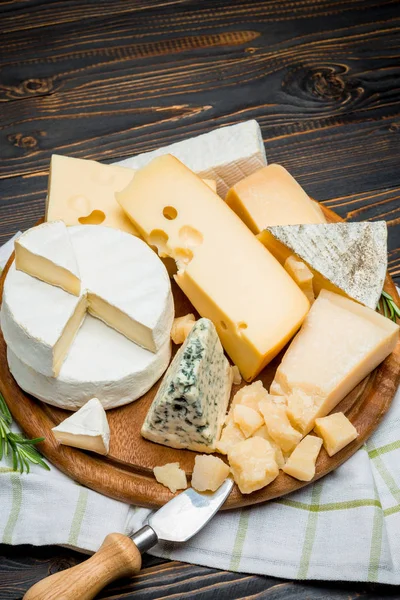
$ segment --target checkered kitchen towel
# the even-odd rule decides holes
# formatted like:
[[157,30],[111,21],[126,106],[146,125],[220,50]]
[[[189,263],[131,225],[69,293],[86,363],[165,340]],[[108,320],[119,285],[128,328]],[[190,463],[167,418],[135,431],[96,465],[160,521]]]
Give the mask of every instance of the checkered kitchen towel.
[[[377,430],[364,447],[336,471],[317,482],[289,496],[258,506],[220,513],[197,535],[183,545],[161,544],[150,552],[155,555],[217,568],[296,579],[351,580],[400,584],[400,390],[390,410]],[[95,551],[108,533],[116,531],[128,534],[141,527],[150,511],[114,501],[75,483],[52,466],[50,473],[34,466],[30,475],[13,473],[6,459],[0,465],[0,542],[8,544],[53,544],[68,545],[84,551]],[[4,263],[12,248],[10,243],[0,250],[0,265]]]

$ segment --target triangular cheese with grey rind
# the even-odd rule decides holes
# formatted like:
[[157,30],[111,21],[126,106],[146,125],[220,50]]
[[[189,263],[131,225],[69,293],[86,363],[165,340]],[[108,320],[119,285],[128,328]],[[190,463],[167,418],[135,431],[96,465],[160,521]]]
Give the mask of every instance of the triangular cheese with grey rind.
[[47,283],[61,288],[74,295],[79,296],[81,291],[81,283],[78,265],[72,245],[69,237],[67,228],[63,221],[55,221],[50,223],[44,223],[25,232],[15,241],[15,260],[16,268]]
[[387,269],[387,226],[385,221],[367,222],[271,226],[259,235],[259,239],[282,263],[292,252],[306,262],[314,274],[313,284],[316,296],[322,288],[341,293],[375,310],[382,291]]
[[108,453],[110,437],[110,430],[105,410],[100,402],[97,398],[92,398],[76,412],[52,429],[54,435],[58,441],[62,444],[92,451],[104,455]]
[[230,396],[232,381],[232,370],[224,354],[216,329],[210,320],[203,318],[197,321],[169,367],[145,419],[141,433],[146,439],[175,448],[183,448],[203,452],[213,452],[223,424]]

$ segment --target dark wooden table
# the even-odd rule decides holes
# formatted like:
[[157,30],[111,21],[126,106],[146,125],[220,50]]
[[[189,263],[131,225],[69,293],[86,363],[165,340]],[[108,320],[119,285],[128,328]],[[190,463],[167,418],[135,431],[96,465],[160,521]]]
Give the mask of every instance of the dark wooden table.
[[[43,216],[49,160],[53,152],[110,162],[226,124],[256,117],[262,127],[268,160],[283,163],[311,195],[350,220],[385,219],[389,226],[389,269],[400,284],[400,5],[398,0],[242,0],[0,0],[0,244],[19,229],[27,228]],[[240,598],[301,599],[400,598],[400,588],[367,584],[292,582],[234,573],[145,557],[143,572],[135,580],[118,582],[104,591],[100,598],[169,598],[228,599]],[[61,548],[9,547],[0,545],[0,600],[17,600],[36,580],[83,559],[80,554]]]

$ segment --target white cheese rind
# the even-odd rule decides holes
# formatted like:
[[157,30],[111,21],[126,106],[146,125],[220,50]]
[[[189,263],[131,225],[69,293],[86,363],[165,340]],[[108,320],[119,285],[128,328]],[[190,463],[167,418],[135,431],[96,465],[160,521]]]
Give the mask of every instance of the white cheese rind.
[[[173,300],[169,278],[164,266],[152,250],[141,240],[123,232],[105,227],[84,225],[69,228],[69,234],[78,263],[82,279],[82,292],[79,298],[17,270],[12,264],[5,281],[1,319],[1,323],[6,343],[17,357],[28,366],[45,376],[57,376],[60,365],[54,363],[57,342],[63,343],[62,336],[76,310],[80,310],[88,292],[89,310],[93,310],[93,296],[104,298],[101,311],[96,314],[116,330],[128,334],[127,325],[131,334],[126,336],[152,351],[157,351],[169,342],[170,332],[174,316]],[[84,306],[81,318],[75,325],[75,334],[85,316]],[[69,342],[61,354],[68,353]]]
[[[375,310],[382,291],[387,269],[387,226],[385,221],[374,222],[315,224],[276,226],[266,227],[267,231],[309,265],[313,270],[318,272],[329,282],[341,290],[348,296]],[[314,286],[318,282],[314,278]],[[315,288],[315,293],[320,290]]]
[[48,376],[54,376],[54,350],[68,322],[72,317],[80,304],[80,298],[70,294],[61,289],[34,278],[21,271],[16,270],[14,262],[10,268],[4,283],[2,308],[1,309],[1,328],[7,345],[21,360],[39,373]]
[[[91,296],[102,299],[111,307],[115,307],[131,321],[137,323],[137,328],[133,335],[127,337],[151,351],[157,351],[169,338],[174,316],[174,309],[169,276],[164,266],[157,256],[142,240],[130,235],[111,228],[92,225],[69,227],[69,232],[73,248],[77,257],[83,285],[88,291],[89,311],[93,310]],[[107,323],[107,317],[95,310],[94,316],[102,319]],[[126,325],[123,332],[116,322],[109,324],[126,335]],[[142,329],[145,335],[141,341]]]
[[239,181],[267,164],[264,145],[260,128],[256,120],[250,120],[238,124],[219,128],[203,134],[118,162],[118,166],[139,169],[145,166],[156,157],[167,154],[173,155],[189,168],[203,178],[216,180],[218,194],[224,198],[230,187]]
[[214,325],[207,319],[199,319],[194,326],[172,362],[162,382],[145,419],[141,432],[146,439],[175,448],[183,448],[203,452],[214,452],[224,419],[230,395],[232,380],[231,368],[225,356]]
[[61,220],[50,223],[44,223],[25,232],[15,241],[15,260],[16,268],[23,271],[48,283],[60,287],[71,294],[80,295],[80,275],[78,266],[65,224]]
[[107,454],[109,450],[110,434],[110,430],[105,411],[100,401],[96,398],[92,398],[76,412],[51,430],[60,443],[98,452],[102,454]]
[[88,315],[85,320],[76,337],[64,362],[57,378],[41,374],[24,363],[7,347],[7,357],[10,371],[20,387],[37,398],[49,404],[74,411],[78,409],[92,398],[96,396],[106,410],[127,404],[143,396],[162,375],[167,368],[171,357],[171,345],[169,340],[157,353],[153,353],[138,346],[99,320]]

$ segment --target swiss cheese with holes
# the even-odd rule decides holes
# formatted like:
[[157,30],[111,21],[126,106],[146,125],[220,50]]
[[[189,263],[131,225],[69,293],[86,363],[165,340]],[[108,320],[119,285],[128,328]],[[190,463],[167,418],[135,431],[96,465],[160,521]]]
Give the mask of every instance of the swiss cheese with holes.
[[191,171],[170,154],[155,159],[147,166],[138,171],[127,188],[115,196],[142,236],[149,244],[158,248],[160,256],[170,256],[176,260],[178,269],[175,280],[199,313],[213,321],[224,347],[246,380],[250,381],[270,362],[299,328],[309,309],[309,302],[283,268],[225,203]]

